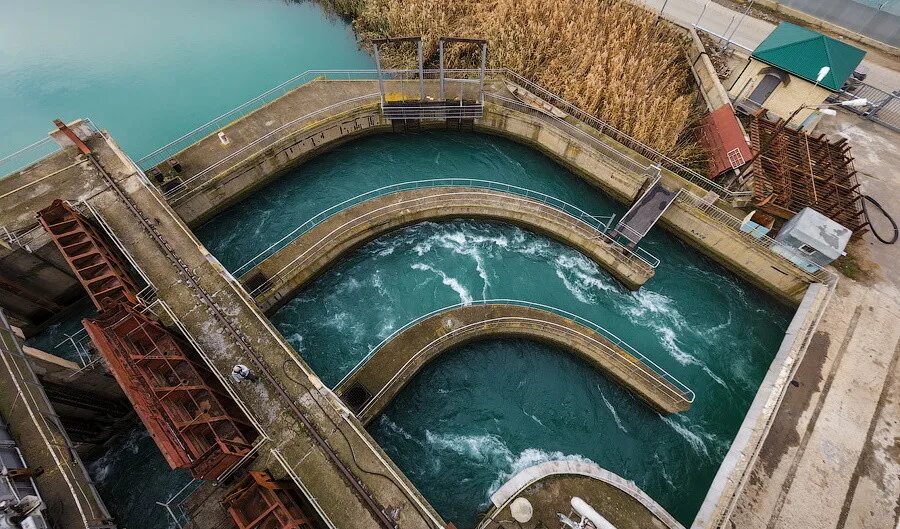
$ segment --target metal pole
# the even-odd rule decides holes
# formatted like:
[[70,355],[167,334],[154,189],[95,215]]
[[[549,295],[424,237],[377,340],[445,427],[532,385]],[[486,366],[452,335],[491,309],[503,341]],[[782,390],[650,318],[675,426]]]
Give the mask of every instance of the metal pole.
[[482,43],[481,56],[480,76],[479,81],[479,104],[483,104],[484,100],[484,84],[486,67],[487,49],[487,43]]
[[385,102],[385,98],[384,83],[381,65],[380,63],[379,46],[376,42],[374,45],[374,52],[378,77],[380,94],[381,101],[381,105],[384,106]]
[[702,9],[700,14],[697,19],[696,23],[693,25],[698,28],[703,15],[705,14],[705,10],[706,10],[709,3],[710,2],[706,2],[703,6],[703,9]]
[[425,92],[424,75],[423,52],[423,44],[421,38],[417,42],[417,49],[420,85],[420,101],[425,101]]
[[741,24],[752,7],[754,0],[750,0],[750,2],[738,21],[735,27],[727,41],[728,44],[730,44],[732,38]]
[[444,43],[442,38],[439,42],[439,66],[440,84],[439,99],[443,101],[445,98],[444,70]]
[[667,5],[668,0],[664,0],[663,4],[657,18],[657,22],[663,14]]

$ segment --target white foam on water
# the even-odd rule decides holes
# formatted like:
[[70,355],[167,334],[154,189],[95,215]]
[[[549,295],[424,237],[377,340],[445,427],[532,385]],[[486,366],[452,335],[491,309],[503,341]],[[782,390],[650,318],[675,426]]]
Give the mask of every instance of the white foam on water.
[[492,434],[472,435],[465,435],[449,433],[443,434],[435,434],[427,429],[425,433],[427,443],[440,450],[446,450],[456,453],[479,463],[489,465],[495,468],[505,468],[513,462],[513,454],[500,438]]
[[471,304],[474,300],[474,299],[470,292],[455,278],[449,276],[444,272],[424,263],[415,263],[410,267],[415,270],[425,271],[429,271],[437,275],[441,278],[443,284],[449,287],[459,295],[462,303],[465,304]]
[[654,458],[659,464],[660,473],[664,480],[673,490],[678,490],[675,484],[662,461],[659,457],[658,454],[654,454]]
[[555,271],[558,278],[562,281],[565,288],[577,299],[583,303],[587,304],[596,303],[595,292],[602,291],[613,291],[617,288],[603,279],[601,273],[594,263],[580,254],[562,254],[555,257]]
[[518,473],[527,468],[550,461],[577,461],[595,465],[593,461],[579,454],[565,454],[558,451],[548,452],[538,449],[532,448],[528,448],[519,453],[515,458],[511,459],[506,470],[500,472],[495,480],[488,489],[487,494],[488,498],[507,481]]
[[421,441],[415,438],[404,429],[388,418],[387,414],[382,414],[379,420],[380,424],[390,432],[403,438],[406,440],[414,442],[418,444],[422,444]]
[[[620,430],[624,432],[624,433],[628,433],[628,431],[622,422],[617,412],[613,406],[608,400],[602,392],[600,392],[601,397],[605,405],[613,417],[615,422]],[[598,388],[599,391],[599,385]]]
[[686,440],[695,452],[704,456],[709,456],[709,451],[704,438],[690,430],[689,427],[670,417],[660,415],[661,419],[685,440]]
[[546,428],[546,427],[542,421],[537,417],[533,414],[530,414],[526,413],[531,419],[541,426]]

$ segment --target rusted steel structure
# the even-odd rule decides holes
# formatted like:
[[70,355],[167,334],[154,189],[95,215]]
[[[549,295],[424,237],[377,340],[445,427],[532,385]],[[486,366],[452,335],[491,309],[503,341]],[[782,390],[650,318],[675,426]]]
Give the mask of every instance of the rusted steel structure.
[[273,480],[267,472],[250,471],[237,483],[223,500],[223,504],[233,519],[238,529],[313,529],[314,526],[297,501],[292,483]]
[[753,150],[760,153],[752,163],[753,186],[755,207],[768,214],[786,220],[791,218],[805,207],[811,207],[857,234],[861,234],[868,224],[863,213],[860,188],[847,140],[843,138],[833,143],[822,135],[815,137],[768,120],[758,114],[751,119],[749,129]]
[[83,320],[85,328],[170,465],[174,469],[189,469],[196,479],[214,480],[249,453],[257,433],[206,365],[197,359],[191,347],[160,324],[134,307],[122,302],[108,304],[98,318]]
[[124,301],[134,305],[138,303],[136,294],[139,290],[129,274],[125,265],[96,230],[93,225],[68,203],[58,199],[48,207],[38,212],[37,216],[40,223],[56,245],[98,309],[102,310],[106,301]]

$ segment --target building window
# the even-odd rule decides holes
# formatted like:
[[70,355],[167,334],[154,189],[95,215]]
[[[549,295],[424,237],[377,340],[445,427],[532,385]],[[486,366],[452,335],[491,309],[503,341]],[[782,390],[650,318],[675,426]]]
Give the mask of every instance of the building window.
[[803,244],[799,246],[798,250],[807,255],[812,255],[816,253],[816,249],[811,246],[806,244]]

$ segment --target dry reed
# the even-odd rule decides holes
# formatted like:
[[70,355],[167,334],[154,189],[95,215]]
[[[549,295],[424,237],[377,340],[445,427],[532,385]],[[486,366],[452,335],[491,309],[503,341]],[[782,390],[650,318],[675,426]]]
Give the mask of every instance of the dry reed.
[[[436,38],[447,35],[488,39],[490,66],[509,68],[557,93],[637,139],[671,156],[690,162],[700,153],[688,129],[696,124],[698,98],[684,54],[687,38],[647,9],[625,0],[324,0],[337,13],[352,20],[362,41],[383,36],[422,35],[426,43],[426,56],[432,65],[436,60]],[[447,59],[449,67],[467,67],[477,63],[474,49],[456,46],[449,49]],[[412,65],[414,53],[385,55],[386,62],[395,67]]]

